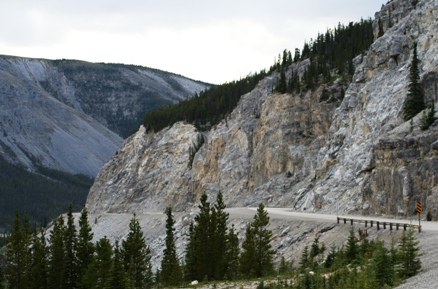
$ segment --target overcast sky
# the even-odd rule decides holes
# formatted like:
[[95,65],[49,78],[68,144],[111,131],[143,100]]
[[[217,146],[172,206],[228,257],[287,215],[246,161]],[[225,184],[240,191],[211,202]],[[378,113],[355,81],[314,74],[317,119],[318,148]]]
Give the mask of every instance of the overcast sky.
[[0,54],[37,58],[58,59],[64,58],[98,62],[134,64],[156,68],[180,74],[195,79],[217,84],[234,80],[272,65],[276,56],[285,49],[293,51],[296,47],[301,49],[305,40],[315,37],[318,32],[325,32],[327,28],[332,28],[339,22],[344,24],[373,16],[387,0],[215,0],[8,0],[0,0]]

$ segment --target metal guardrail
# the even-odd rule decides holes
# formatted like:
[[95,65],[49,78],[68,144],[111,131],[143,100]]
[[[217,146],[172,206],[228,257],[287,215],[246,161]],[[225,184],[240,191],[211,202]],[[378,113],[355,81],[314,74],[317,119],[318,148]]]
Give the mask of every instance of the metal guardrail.
[[405,223],[391,222],[385,221],[369,220],[357,219],[346,217],[337,217],[337,222],[339,225],[341,220],[345,225],[348,221],[352,226],[354,222],[360,223],[364,223],[366,228],[369,224],[372,228],[375,224],[378,230],[382,229],[380,228],[387,229],[389,226],[389,230],[393,230],[394,226],[396,230],[398,230],[402,227],[405,232],[409,227],[415,228],[413,229],[418,229],[418,232],[421,232],[421,225],[416,225]]

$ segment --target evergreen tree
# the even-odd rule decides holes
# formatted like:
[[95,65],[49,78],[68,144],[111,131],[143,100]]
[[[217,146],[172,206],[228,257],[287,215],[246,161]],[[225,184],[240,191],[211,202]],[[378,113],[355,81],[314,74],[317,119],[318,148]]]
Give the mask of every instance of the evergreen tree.
[[194,225],[192,221],[189,226],[189,229],[188,242],[185,249],[185,257],[184,276],[185,280],[190,282],[196,280],[197,278],[196,266],[197,262],[197,253],[195,237],[194,230]]
[[395,274],[394,268],[392,262],[390,255],[383,242],[384,241],[377,241],[374,248],[373,253],[372,260],[374,267],[376,279],[381,288],[385,285],[392,285],[394,280]]
[[152,284],[152,273],[150,259],[150,248],[146,245],[144,236],[139,223],[134,213],[134,215],[130,222],[129,226],[130,230],[128,234],[127,239],[122,241],[121,253],[125,270],[128,272],[128,276],[134,288],[149,288]]
[[263,276],[272,271],[273,267],[273,255],[275,251],[271,249],[270,240],[272,236],[272,232],[266,228],[269,223],[269,216],[262,203],[258,207],[252,223],[248,226],[244,242],[245,246],[242,245],[242,254],[241,261],[244,265],[242,273],[249,277],[253,270],[255,276],[259,277]]
[[161,265],[160,280],[165,286],[175,286],[181,284],[182,280],[182,273],[178,258],[176,252],[175,240],[174,233],[175,229],[174,226],[175,222],[172,215],[172,210],[170,207],[166,207],[165,214],[167,215],[166,226],[166,240],[165,242],[166,246],[163,253],[163,257]]
[[77,236],[77,232],[76,228],[74,224],[74,219],[72,211],[72,204],[69,205],[69,210],[67,214],[67,225],[64,236],[65,260],[64,275],[65,289],[73,289],[77,287],[78,279],[78,262],[76,254]]
[[[88,267],[93,260],[94,248],[94,244],[92,243],[93,235],[92,230],[89,224],[88,219],[88,213],[86,208],[81,210],[81,215],[79,219],[79,233],[77,239],[77,262],[78,280],[80,284],[82,279],[88,268]],[[83,286],[79,285],[80,288],[86,288]]]
[[414,232],[411,227],[408,231],[404,231],[399,243],[399,253],[398,260],[400,265],[400,269],[398,273],[402,278],[408,278],[415,275],[421,268],[421,262],[419,258],[420,254],[419,253],[420,247],[418,246],[419,242],[414,236]]
[[272,232],[266,228],[269,223],[269,216],[262,203],[260,203],[257,209],[257,212],[252,223],[255,233],[256,255],[256,266],[257,264],[256,273],[257,276],[264,276],[272,270],[273,266],[273,255],[275,254],[275,250],[272,250],[272,247],[270,243],[270,240],[272,236]]
[[287,91],[287,84],[286,75],[283,69],[280,73],[280,77],[277,83],[275,90],[276,91],[280,93],[286,93]]
[[49,252],[48,284],[48,289],[64,289],[64,282],[65,274],[61,274],[64,272],[66,266],[65,247],[65,240],[66,228],[64,223],[64,219],[61,214],[54,222],[53,228],[50,234],[49,241],[50,245]]
[[227,248],[227,222],[229,218],[229,214],[225,210],[226,207],[224,202],[222,193],[219,191],[216,202],[212,210],[211,231],[210,229],[212,235],[211,239],[212,239],[211,243],[212,247],[210,251],[212,252],[214,262],[213,271],[213,278],[216,280],[222,280],[225,274],[227,266],[227,260],[226,256]]
[[195,216],[196,225],[194,228],[194,246],[196,249],[196,280],[212,279],[213,274],[213,266],[211,250],[212,247],[211,242],[211,234],[212,230],[211,225],[211,209],[210,204],[207,200],[207,195],[204,193],[201,197],[199,206],[200,211],[197,216]]
[[239,270],[242,275],[248,278],[252,278],[256,276],[255,268],[256,260],[256,251],[255,232],[250,222],[246,228],[245,238],[242,244],[242,250],[239,259]]
[[12,225],[10,234],[7,239],[8,245],[7,243],[6,259],[7,265],[4,272],[6,281],[8,285],[7,289],[25,289],[30,288],[30,263],[31,257],[29,249],[31,242],[29,224],[26,216],[22,221],[19,211],[16,211],[15,215],[15,219]]
[[226,237],[226,250],[225,254],[226,264],[225,275],[228,280],[233,280],[237,278],[238,274],[238,267],[239,265],[238,260],[240,251],[239,246],[239,242],[237,234],[235,232],[234,225],[232,225],[232,226],[228,233]]
[[300,270],[303,272],[310,267],[310,260],[308,247],[306,244],[305,246],[302,253],[299,264],[300,264]]
[[119,245],[118,241],[116,241],[114,251],[113,261],[109,277],[107,289],[129,289],[133,288],[131,285],[130,280],[127,275],[125,271],[123,261],[123,257]]
[[88,266],[81,280],[81,288],[105,289],[109,283],[110,275],[112,268],[112,247],[109,240],[105,236],[96,243],[95,248],[95,256],[93,256],[92,260]]
[[319,238],[317,237],[316,236],[311,246],[310,253],[310,259],[314,259],[320,252],[319,242]]
[[44,232],[41,232],[39,237],[36,231],[35,232],[33,238],[31,249],[32,253],[30,267],[31,265],[31,289],[46,289],[48,285],[47,283],[48,273],[48,254],[45,236]]
[[300,49],[296,48],[295,49],[294,58],[294,62],[298,62],[299,61],[301,57],[300,56]]
[[408,93],[406,102],[403,108],[404,118],[406,120],[410,120],[425,108],[424,98],[424,94],[422,86],[420,82],[420,77],[419,66],[420,62],[418,58],[417,51],[417,44],[415,41],[413,51],[413,55],[411,63],[409,79]]
[[349,237],[348,237],[346,246],[345,253],[347,261],[351,263],[351,262],[355,261],[358,255],[358,250],[359,250],[356,237],[355,236],[354,232],[354,228],[355,227],[351,226],[349,232]]

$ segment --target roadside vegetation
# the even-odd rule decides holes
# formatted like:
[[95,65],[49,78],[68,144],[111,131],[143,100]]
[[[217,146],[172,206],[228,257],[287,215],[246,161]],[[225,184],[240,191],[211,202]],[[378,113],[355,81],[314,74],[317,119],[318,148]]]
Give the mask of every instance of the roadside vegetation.
[[65,219],[62,215],[56,219],[50,232],[31,228],[27,216],[22,217],[18,211],[13,223],[0,269],[0,289],[45,288],[52,289],[88,288],[116,289],[133,288],[163,288],[211,284],[213,288],[222,282],[226,284],[244,284],[248,282],[258,282],[257,288],[336,288],[361,289],[390,288],[417,274],[421,268],[419,246],[412,229],[404,232],[399,241],[388,248],[382,240],[370,240],[364,236],[360,240],[356,237],[352,226],[344,246],[328,248],[316,238],[305,247],[299,260],[287,260],[283,257],[278,265],[274,264],[275,250],[271,247],[272,232],[267,229],[270,219],[263,203],[259,205],[252,221],[247,226],[241,243],[233,226],[228,226],[228,216],[220,192],[214,205],[210,204],[205,193],[201,198],[198,213],[190,224],[183,258],[177,255],[175,244],[175,223],[171,208],[166,209],[166,235],[160,268],[153,273],[151,262],[151,253],[135,213],[130,222],[128,235],[122,240],[117,240],[112,244],[106,236],[93,243],[93,233],[89,224],[87,210],[83,208],[79,221],[79,228],[75,226],[71,205]]

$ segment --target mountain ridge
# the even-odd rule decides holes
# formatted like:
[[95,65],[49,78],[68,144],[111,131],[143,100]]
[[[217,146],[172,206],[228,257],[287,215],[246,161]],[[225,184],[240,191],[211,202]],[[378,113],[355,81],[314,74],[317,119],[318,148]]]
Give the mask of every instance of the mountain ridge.
[[195,82],[184,77],[154,69],[113,64],[97,64],[74,60],[44,60],[19,57],[10,57],[0,56],[1,92],[3,96],[3,103],[0,115],[2,154],[9,162],[22,165],[34,171],[36,164],[73,173],[81,173],[94,177],[104,162],[108,160],[122,142],[122,138],[117,134],[126,135],[140,123],[145,110],[175,102],[190,96],[206,88],[206,84]]

